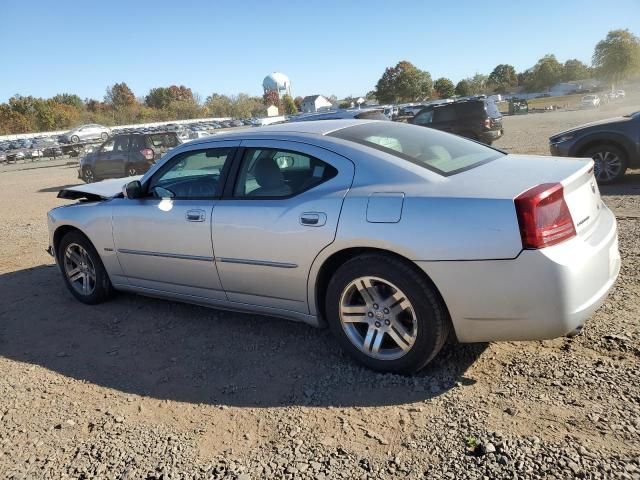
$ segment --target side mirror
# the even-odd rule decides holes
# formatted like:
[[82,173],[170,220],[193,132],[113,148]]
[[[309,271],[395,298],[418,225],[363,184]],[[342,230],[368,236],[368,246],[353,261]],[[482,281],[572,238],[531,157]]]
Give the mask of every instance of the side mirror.
[[141,182],[137,179],[126,184],[124,189],[124,193],[125,197],[131,199],[135,199],[139,198],[143,196],[143,190]]

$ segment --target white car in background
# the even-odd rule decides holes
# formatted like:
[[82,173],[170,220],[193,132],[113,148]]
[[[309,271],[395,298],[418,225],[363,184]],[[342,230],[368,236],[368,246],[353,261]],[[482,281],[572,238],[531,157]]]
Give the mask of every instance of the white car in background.
[[615,92],[616,99],[617,98],[625,98],[626,94],[624,90],[620,89]]
[[580,108],[595,108],[599,107],[601,99],[596,95],[586,95],[582,97],[582,98],[579,105]]

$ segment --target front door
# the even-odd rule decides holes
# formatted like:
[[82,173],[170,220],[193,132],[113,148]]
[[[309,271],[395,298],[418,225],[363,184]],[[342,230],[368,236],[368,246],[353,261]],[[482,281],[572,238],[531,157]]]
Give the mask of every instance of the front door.
[[116,199],[113,210],[113,233],[118,259],[129,284],[149,291],[168,292],[196,298],[226,300],[215,265],[211,233],[214,206],[222,191],[223,169],[231,162],[235,147],[240,142],[222,141],[215,148],[195,149],[179,153],[162,166],[145,185],[148,195],[139,199]]
[[216,262],[223,286],[230,301],[290,310],[308,314],[307,281],[312,262],[321,250],[334,241],[343,200],[353,180],[354,166],[348,159],[318,147],[295,142],[266,140],[244,140],[241,145],[242,157],[233,188],[226,191],[224,197],[215,205],[213,219],[213,238]]

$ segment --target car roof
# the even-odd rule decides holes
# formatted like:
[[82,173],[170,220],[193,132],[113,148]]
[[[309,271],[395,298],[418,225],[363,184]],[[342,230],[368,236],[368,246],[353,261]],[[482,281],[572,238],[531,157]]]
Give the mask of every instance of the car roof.
[[347,119],[334,119],[332,120],[327,120],[292,122],[283,123],[258,127],[250,129],[236,130],[232,132],[226,132],[216,135],[217,138],[232,138],[254,136],[272,133],[278,134],[297,133],[323,135],[352,126],[372,122],[377,120]]

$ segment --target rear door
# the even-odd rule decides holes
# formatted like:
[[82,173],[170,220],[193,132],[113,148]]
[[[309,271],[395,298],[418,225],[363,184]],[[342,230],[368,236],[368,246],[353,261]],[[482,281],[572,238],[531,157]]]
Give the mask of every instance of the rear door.
[[114,146],[109,158],[108,167],[108,176],[115,178],[124,177],[126,173],[125,165],[127,164],[129,156],[129,152],[131,144],[131,137],[128,135],[123,135],[115,137]]
[[453,133],[458,133],[458,129],[456,127],[456,123],[458,119],[455,108],[454,109],[452,104],[451,106],[447,105],[448,106],[436,107],[433,109],[432,128]]
[[93,167],[94,169],[94,175],[98,178],[109,178],[110,174],[110,162],[111,154],[114,148],[115,138],[111,138],[100,146],[97,151],[95,155],[95,159]]
[[321,250],[334,241],[343,200],[353,180],[354,166],[350,160],[321,148],[302,143],[274,140],[244,140],[241,145],[241,160],[234,175],[235,181],[215,207],[213,217],[213,239],[216,261],[222,284],[229,299],[234,302],[308,313],[307,281],[312,262]]

